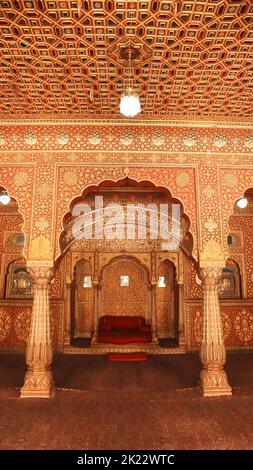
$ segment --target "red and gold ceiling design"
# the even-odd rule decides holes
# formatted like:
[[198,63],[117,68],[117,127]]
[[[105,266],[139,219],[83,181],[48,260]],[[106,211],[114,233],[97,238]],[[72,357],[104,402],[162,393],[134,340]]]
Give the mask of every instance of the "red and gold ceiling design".
[[252,67],[253,51],[253,5],[251,0],[189,0],[185,1],[169,0],[130,1],[116,0],[55,1],[43,0],[0,0],[0,115],[2,119],[28,116],[43,117],[119,118],[119,98],[126,84],[127,67],[121,57],[123,49],[130,44],[136,53],[137,60],[133,62],[133,81],[140,96],[142,107],[141,118],[206,118],[228,120],[251,120],[252,112],[253,71]]

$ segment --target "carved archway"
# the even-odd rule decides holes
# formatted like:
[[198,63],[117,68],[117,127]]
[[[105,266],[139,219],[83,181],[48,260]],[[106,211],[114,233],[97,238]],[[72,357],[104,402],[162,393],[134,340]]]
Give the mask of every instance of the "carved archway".
[[97,185],[91,185],[86,187],[80,195],[73,198],[70,204],[68,212],[64,215],[62,222],[62,230],[59,237],[60,256],[65,253],[68,249],[76,240],[70,237],[67,233],[70,225],[73,218],[71,213],[74,207],[81,202],[85,201],[85,197],[90,194],[106,191],[110,188],[121,191],[119,190],[123,187],[129,189],[129,194],[135,190],[143,191],[148,190],[156,194],[160,193],[167,197],[171,204],[180,204],[181,224],[180,228],[184,233],[183,237],[180,239],[181,245],[188,256],[191,256],[193,251],[194,238],[192,233],[190,230],[190,217],[185,212],[183,204],[180,199],[173,196],[167,187],[153,184],[153,182],[146,180],[139,181],[126,177],[117,181],[109,180],[105,180]]
[[[12,195],[8,193],[11,199],[7,205],[0,204],[1,231],[0,244],[0,255],[1,275],[0,294],[0,298],[5,298],[18,297],[18,289],[15,290],[14,268],[16,265],[16,270],[22,267],[25,269],[26,263],[26,258],[24,253],[25,239],[25,235],[23,231],[24,219],[19,209],[19,206],[16,200]],[[0,192],[5,191],[7,192],[5,187],[0,186]]]

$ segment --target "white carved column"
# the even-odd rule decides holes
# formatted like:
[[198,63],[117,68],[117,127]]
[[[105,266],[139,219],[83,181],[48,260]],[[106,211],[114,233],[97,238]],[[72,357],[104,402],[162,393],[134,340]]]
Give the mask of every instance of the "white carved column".
[[49,294],[50,284],[53,273],[52,269],[47,267],[34,267],[30,269],[33,280],[33,302],[31,322],[29,336],[26,353],[26,360],[28,367],[25,377],[24,384],[21,390],[21,398],[30,398],[34,397],[47,398],[53,396],[54,391],[54,387],[51,369],[52,357],[52,345],[50,331],[50,317]]
[[211,267],[205,266],[202,270],[203,302],[203,311],[202,340],[200,350],[200,357],[203,367],[200,376],[200,385],[203,396],[213,396],[232,395],[232,390],[228,382],[227,375],[223,368],[226,361],[226,354],[223,335],[219,300],[218,293],[218,286],[221,269],[220,267]]

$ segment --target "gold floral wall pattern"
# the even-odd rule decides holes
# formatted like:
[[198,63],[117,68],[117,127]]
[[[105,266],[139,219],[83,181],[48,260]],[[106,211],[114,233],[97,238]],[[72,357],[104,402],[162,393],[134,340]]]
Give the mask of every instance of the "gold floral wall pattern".
[[234,166],[233,168],[227,166],[219,169],[219,183],[220,187],[221,209],[221,215],[223,231],[223,242],[225,247],[227,243],[227,236],[230,230],[229,227],[229,217],[233,214],[233,210],[235,202],[243,196],[246,190],[253,187],[253,166],[248,166],[238,167]]
[[0,186],[4,187],[8,191],[9,195],[17,201],[18,205],[18,209],[23,219],[23,224],[22,228],[25,238],[24,255],[27,256],[30,240],[30,232],[32,216],[33,185],[34,183],[34,166],[27,166],[8,164],[4,164],[0,156]]
[[[231,229],[228,223],[229,216],[233,214],[233,204],[249,188],[253,186],[253,168],[252,164],[253,132],[252,125],[245,123],[219,123],[210,127],[210,123],[196,123],[170,122],[169,125],[153,120],[148,123],[144,121],[129,122],[65,122],[16,122],[2,123],[0,131],[0,185],[6,188],[17,201],[20,212],[24,220],[23,229],[26,241],[24,254],[32,263],[52,263],[59,251],[58,242],[62,228],[62,219],[68,211],[71,200],[81,194],[85,187],[98,184],[105,179],[116,181],[128,176],[138,181],[146,180],[168,188],[172,195],[181,201],[190,220],[190,230],[194,239],[194,255],[197,260],[200,250],[207,241],[213,239],[226,248],[228,234]],[[235,331],[234,316],[243,310],[242,305],[227,306],[226,313],[232,321],[230,333],[226,340],[228,345],[245,345]],[[251,269],[251,250],[243,247],[243,253],[237,253],[235,260],[243,265],[242,254],[247,254],[248,261],[246,267],[247,296],[253,295],[252,287],[253,269]],[[200,301],[201,286],[195,285],[195,272],[192,265],[189,272],[189,284],[187,294],[190,302]],[[62,277],[57,273],[55,286],[52,290],[52,298],[59,299],[62,293]],[[3,263],[15,260],[15,253],[7,252]],[[40,259],[36,259],[37,247],[41,247]],[[192,322],[192,310],[187,319]],[[246,343],[246,348],[251,344],[251,340]],[[246,305],[247,301],[244,299],[240,302]],[[247,324],[250,331],[250,318]],[[192,339],[195,333],[191,330]],[[61,320],[59,313],[57,320]]]
[[[150,308],[149,301],[149,295],[148,276],[141,265],[136,261],[126,258],[116,258],[104,268],[102,276],[100,316],[105,315],[142,316],[149,319]],[[121,276],[128,276],[128,283],[120,285]]]

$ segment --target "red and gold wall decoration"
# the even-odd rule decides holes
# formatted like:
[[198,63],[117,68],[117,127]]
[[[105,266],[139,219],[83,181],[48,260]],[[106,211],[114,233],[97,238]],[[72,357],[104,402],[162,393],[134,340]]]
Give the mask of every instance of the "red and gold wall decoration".
[[[0,186],[7,189],[10,195],[17,201],[19,214],[13,215],[11,225],[3,219],[0,232],[1,268],[1,294],[3,302],[3,277],[7,264],[23,256],[28,265],[54,265],[55,261],[61,254],[59,242],[63,227],[64,216],[68,213],[72,201],[91,185],[98,185],[105,180],[118,181],[128,177],[137,181],[145,180],[168,189],[174,197],[180,200],[190,221],[190,229],[194,242],[193,256],[196,263],[207,242],[213,240],[224,250],[224,261],[229,255],[240,267],[244,289],[243,298],[230,305],[222,301],[222,316],[226,315],[227,334],[226,341],[228,347],[250,347],[252,341],[238,332],[238,324],[243,329],[246,321],[250,332],[250,304],[247,299],[253,297],[251,215],[243,218],[232,218],[235,201],[242,196],[247,189],[253,186],[252,150],[253,146],[253,127],[246,123],[196,123],[172,122],[168,124],[153,120],[149,122],[141,121],[130,124],[122,122],[84,122],[75,120],[67,122],[3,122],[0,127]],[[185,300],[187,305],[201,300],[201,287],[196,281],[196,270],[192,261],[186,263]],[[63,263],[56,271],[56,276],[51,291],[52,302],[64,302],[65,273]],[[194,348],[197,344],[194,331],[198,331],[194,310],[188,306],[188,345]],[[240,249],[227,250],[227,235],[231,232],[241,232],[243,245]],[[11,240],[18,231],[25,234],[25,243],[23,249],[13,248]],[[6,308],[4,334],[7,339],[7,331],[14,330],[8,315],[11,311]],[[59,320],[61,308],[55,306]],[[15,340],[19,346],[20,340],[15,332]],[[61,316],[60,323],[65,322]]]

